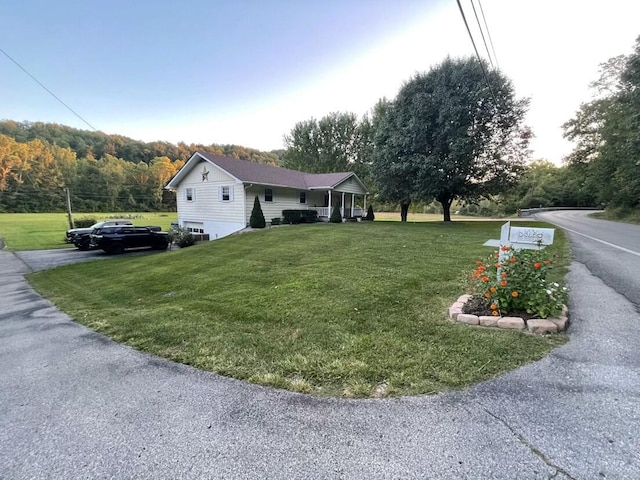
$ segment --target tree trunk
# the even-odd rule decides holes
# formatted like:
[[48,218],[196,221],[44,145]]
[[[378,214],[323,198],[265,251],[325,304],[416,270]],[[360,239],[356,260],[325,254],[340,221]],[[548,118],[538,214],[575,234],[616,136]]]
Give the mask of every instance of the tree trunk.
[[446,222],[451,222],[451,218],[450,209],[453,199],[449,198],[445,199],[441,199],[437,200],[441,203],[443,210],[443,221]]
[[401,202],[401,222],[407,222],[408,211],[411,201],[412,200],[404,200],[402,201]]

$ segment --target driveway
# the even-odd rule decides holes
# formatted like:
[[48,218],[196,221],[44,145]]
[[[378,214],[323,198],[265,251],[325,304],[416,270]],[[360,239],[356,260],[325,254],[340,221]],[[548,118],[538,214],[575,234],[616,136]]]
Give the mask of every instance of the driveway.
[[322,399],[248,384],[150,356],[114,342],[74,322],[33,291],[22,277],[30,269],[12,252],[0,251],[0,407],[0,478],[15,479],[59,478],[358,479],[493,479],[640,479],[640,361],[637,348],[640,337],[640,316],[631,303],[593,276],[582,263],[573,263],[568,279],[572,287],[570,341],[545,359],[469,389],[437,395],[378,400]]

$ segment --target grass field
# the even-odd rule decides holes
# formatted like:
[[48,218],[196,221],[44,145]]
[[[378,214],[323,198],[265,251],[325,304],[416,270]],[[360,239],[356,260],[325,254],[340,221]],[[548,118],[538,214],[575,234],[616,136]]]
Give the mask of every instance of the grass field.
[[[66,213],[40,213],[34,214],[2,213],[0,217],[0,235],[9,250],[30,250],[64,248],[73,247],[64,241],[66,231],[69,227]],[[138,213],[103,213],[75,214],[73,219],[78,219],[90,217],[99,221],[111,218],[130,218],[135,225],[160,225],[164,231],[169,229],[171,223],[177,220],[176,212],[160,213],[136,212]]]
[[[112,259],[106,276],[90,262],[32,274],[28,277],[36,289],[81,323],[135,348],[197,367],[252,382],[323,396],[359,397],[432,393],[461,387],[486,379],[545,356],[565,339],[564,335],[541,337],[510,331],[466,326],[448,321],[445,310],[465,289],[476,260],[493,253],[481,243],[498,235],[501,222],[414,223],[370,222],[362,223],[285,226],[223,239],[180,250],[143,257],[122,256]],[[553,250],[564,267],[556,270],[557,279],[565,275],[569,254],[563,234],[557,230]]]

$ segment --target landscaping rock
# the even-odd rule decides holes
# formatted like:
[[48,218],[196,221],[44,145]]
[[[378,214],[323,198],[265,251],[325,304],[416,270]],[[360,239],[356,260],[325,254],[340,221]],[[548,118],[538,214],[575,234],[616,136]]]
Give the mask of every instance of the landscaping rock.
[[462,312],[462,308],[464,304],[460,302],[455,302],[449,309],[449,317],[454,320],[456,320],[458,315],[463,313]]
[[497,325],[499,328],[510,329],[524,329],[526,325],[523,319],[519,317],[503,317],[498,320]]
[[558,326],[554,322],[547,319],[531,319],[527,321],[527,327],[530,332],[538,334],[556,333],[558,330]]
[[563,315],[562,315],[558,317],[554,317],[547,319],[554,323],[557,327],[558,331],[565,331],[567,328],[569,322],[568,321],[568,317]]
[[461,295],[457,300],[457,302],[462,303],[466,303],[471,297],[472,299],[472,295],[468,294],[463,294],[465,295]]
[[497,327],[498,325],[498,321],[503,317],[495,316],[479,316],[479,325],[483,326],[492,327]]
[[459,314],[456,318],[457,322],[471,325],[478,325],[479,323],[479,317],[475,315],[467,314],[461,313],[463,314]]

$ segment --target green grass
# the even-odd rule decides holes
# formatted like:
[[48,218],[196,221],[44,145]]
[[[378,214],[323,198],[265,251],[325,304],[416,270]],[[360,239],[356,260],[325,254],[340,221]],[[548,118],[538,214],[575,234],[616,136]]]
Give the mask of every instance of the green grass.
[[[66,248],[73,246],[64,242],[66,231],[69,227],[66,213],[31,213],[27,214],[17,213],[2,213],[0,217],[0,235],[9,250],[28,250]],[[171,222],[176,221],[178,216],[175,212],[159,213],[137,212],[139,213],[100,213],[74,214],[74,220],[88,217],[97,219],[99,221],[109,218],[130,218],[135,225],[160,225],[164,231],[169,229]]]
[[612,209],[602,212],[598,212],[590,214],[591,217],[607,220],[636,224],[640,224],[640,209]]
[[[547,337],[456,324],[447,320],[446,309],[465,289],[476,260],[493,253],[481,243],[498,235],[501,222],[420,223],[375,222],[351,224],[325,224],[279,227],[223,239],[185,249],[143,257],[114,257],[109,268],[96,269],[92,262],[57,268],[28,276],[35,288],[81,323],[135,348],[203,369],[252,382],[324,396],[410,395],[439,392],[469,385],[541,358],[566,340],[564,334]],[[557,231],[553,248],[565,266],[568,262],[568,249],[562,232]]]

